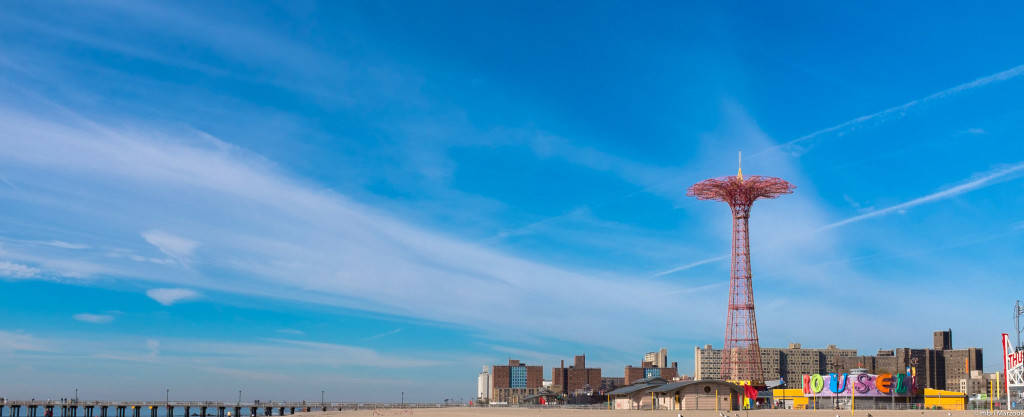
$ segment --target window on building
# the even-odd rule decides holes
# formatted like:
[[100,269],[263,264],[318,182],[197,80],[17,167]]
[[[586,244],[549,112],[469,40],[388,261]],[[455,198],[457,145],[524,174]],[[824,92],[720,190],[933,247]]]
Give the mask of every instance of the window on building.
[[511,367],[510,372],[510,388],[526,388],[526,374],[527,374],[525,366],[518,366],[516,367]]

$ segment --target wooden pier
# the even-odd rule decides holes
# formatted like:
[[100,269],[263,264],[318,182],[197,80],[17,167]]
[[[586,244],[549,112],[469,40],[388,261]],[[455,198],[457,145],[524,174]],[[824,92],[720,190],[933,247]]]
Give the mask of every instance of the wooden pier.
[[416,406],[411,404],[385,403],[283,402],[187,402],[173,401],[169,402],[137,401],[73,401],[33,400],[5,400],[0,403],[0,416],[4,415],[5,408],[9,408],[7,416],[12,417],[158,417],[158,412],[162,409],[166,411],[165,417],[173,417],[175,409],[183,410],[186,417],[198,416],[203,417],[211,416],[222,417],[281,416],[302,412],[355,410],[377,408],[394,408]]

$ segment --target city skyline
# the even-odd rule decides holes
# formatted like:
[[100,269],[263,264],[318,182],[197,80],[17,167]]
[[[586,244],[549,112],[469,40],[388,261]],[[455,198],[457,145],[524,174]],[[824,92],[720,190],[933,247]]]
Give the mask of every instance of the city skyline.
[[729,209],[685,197],[690,183],[736,173],[736,152],[742,150],[744,174],[785,178],[800,190],[787,198],[757,202],[750,224],[751,261],[761,347],[838,345],[863,352],[920,345],[935,329],[953,329],[953,346],[985,348],[985,372],[1001,370],[999,335],[1013,329],[1014,287],[1024,266],[1023,182],[1024,66],[1023,28],[1013,18],[1022,6],[926,8],[923,3],[755,4],[438,2],[142,3],[13,2],[0,9],[0,336],[0,363],[15,381],[0,381],[0,397],[68,397],[76,387],[91,399],[181,398],[232,401],[241,389],[251,399],[337,401],[426,401],[472,396],[479,368],[515,358],[546,367],[585,352],[588,366],[615,370],[665,346],[684,374],[693,375],[693,347],[722,344],[729,273]]

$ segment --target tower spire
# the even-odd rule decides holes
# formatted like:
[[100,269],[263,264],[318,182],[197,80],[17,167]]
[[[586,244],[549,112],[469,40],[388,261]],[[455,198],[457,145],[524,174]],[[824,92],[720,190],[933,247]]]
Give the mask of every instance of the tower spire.
[[742,151],[739,151],[738,161],[739,163],[739,167],[737,176],[741,182],[743,180],[742,167]]

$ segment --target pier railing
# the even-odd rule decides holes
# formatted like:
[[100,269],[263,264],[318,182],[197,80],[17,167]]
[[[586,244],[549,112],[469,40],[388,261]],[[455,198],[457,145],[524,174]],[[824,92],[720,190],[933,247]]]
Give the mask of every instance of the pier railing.
[[49,408],[53,409],[70,408],[141,408],[145,409],[156,408],[164,409],[168,408],[211,409],[268,409],[293,408],[297,410],[322,411],[383,408],[440,408],[469,406],[464,404],[377,402],[321,402],[299,401],[277,401],[273,402],[259,401],[119,401],[93,400],[48,400],[32,399],[27,400],[15,399],[1,399],[0,407]]

